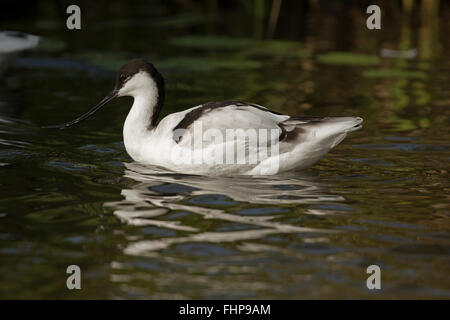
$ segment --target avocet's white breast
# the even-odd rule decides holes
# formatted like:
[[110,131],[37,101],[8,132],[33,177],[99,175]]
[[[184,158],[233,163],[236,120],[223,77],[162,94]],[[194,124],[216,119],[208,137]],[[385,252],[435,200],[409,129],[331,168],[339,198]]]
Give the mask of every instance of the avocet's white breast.
[[155,112],[155,107],[158,101],[158,90],[156,82],[144,71],[140,71],[127,80],[119,91],[117,96],[132,96],[135,100],[125,121],[123,130],[124,142],[127,151],[135,160],[143,158],[145,150],[149,148],[146,142],[147,142],[149,135],[149,130],[151,126],[151,122]]

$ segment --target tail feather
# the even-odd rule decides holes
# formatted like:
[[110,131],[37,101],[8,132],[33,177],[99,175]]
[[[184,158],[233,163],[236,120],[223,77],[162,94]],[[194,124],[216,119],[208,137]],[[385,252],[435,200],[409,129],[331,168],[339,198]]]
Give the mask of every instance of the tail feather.
[[309,138],[320,139],[324,139],[338,135],[346,134],[350,132],[356,131],[362,128],[363,119],[359,117],[292,117],[287,120],[279,124],[283,134],[280,135],[280,141],[289,142],[304,140]]

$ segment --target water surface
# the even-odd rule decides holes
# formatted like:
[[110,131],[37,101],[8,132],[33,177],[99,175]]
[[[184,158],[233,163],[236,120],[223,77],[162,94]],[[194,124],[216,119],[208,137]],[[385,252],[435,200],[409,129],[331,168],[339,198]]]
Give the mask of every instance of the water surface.
[[[138,298],[164,299],[185,298],[207,299],[248,298],[292,299],[307,298],[450,298],[450,285],[447,274],[450,261],[449,178],[450,145],[449,141],[450,67],[448,44],[440,38],[449,27],[443,20],[436,40],[440,50],[424,51],[424,38],[405,46],[405,29],[417,35],[435,31],[410,29],[409,24],[391,21],[383,32],[372,34],[357,27],[364,11],[347,22],[337,21],[334,12],[314,13],[323,18],[322,28],[314,28],[318,17],[312,13],[304,19],[300,33],[281,23],[275,41],[260,42],[257,32],[238,19],[232,23],[226,18],[246,15],[235,10],[219,16],[205,12],[176,10],[162,5],[147,8],[143,5],[126,12],[112,8],[105,13],[92,4],[91,15],[84,20],[85,28],[76,35],[60,28],[49,7],[41,8],[42,15],[2,24],[47,37],[40,49],[20,57],[3,77],[0,95],[0,298],[100,298],[115,299]],[[69,130],[41,130],[38,125],[64,122],[87,110],[112,89],[115,72],[125,60],[138,56],[153,60],[167,79],[167,95],[163,115],[213,100],[238,99],[252,101],[289,114],[341,116],[360,116],[365,119],[364,130],[352,134],[315,166],[303,172],[293,172],[267,177],[205,177],[170,173],[137,164],[126,154],[120,132],[132,99],[119,98],[93,118]],[[66,290],[66,268],[73,263],[82,268],[82,291]],[[379,57],[380,48],[407,49],[415,45],[423,50],[413,59]],[[374,263],[382,269],[382,291],[369,291],[366,286],[366,268]],[[142,18],[143,7],[152,18]]]

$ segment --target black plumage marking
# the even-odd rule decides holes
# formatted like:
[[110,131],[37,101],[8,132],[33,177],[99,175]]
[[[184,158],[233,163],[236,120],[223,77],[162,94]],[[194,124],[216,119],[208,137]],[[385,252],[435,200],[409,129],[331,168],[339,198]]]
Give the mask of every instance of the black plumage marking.
[[[322,122],[328,118],[321,117],[301,116],[293,116],[287,120],[278,124],[282,132],[279,137],[279,141],[288,143],[293,141],[298,140],[301,135],[307,131],[301,126],[303,125],[313,124],[317,124]],[[293,129],[289,131],[285,128],[288,126],[291,126],[294,125]],[[295,125],[295,121],[301,122]]]
[[317,123],[322,122],[329,118],[324,117],[310,116],[291,116],[289,120],[294,120],[303,121],[309,123]]
[[137,58],[139,59],[134,59],[122,66],[117,75],[115,89],[117,91],[134,75],[142,71],[147,72],[156,83],[158,93],[157,102],[151,117],[151,126],[155,126],[160,113],[164,103],[165,93],[165,83],[163,77],[154,66],[154,65],[144,59]]
[[288,133],[284,126],[283,125],[279,125],[279,126],[281,130],[281,132],[279,136],[279,140],[280,142],[287,138]]
[[298,126],[296,126],[293,130],[289,131],[286,130],[286,129],[281,122],[279,125],[282,131],[279,137],[279,141],[282,142],[286,142],[288,143],[298,139],[305,131],[304,129]]
[[[218,101],[208,102],[188,112],[182,120],[173,129],[173,140],[178,143],[182,140],[184,131],[191,125],[200,118],[211,111],[233,105],[240,107],[253,107],[263,111],[272,113],[278,115],[282,115],[281,113],[267,109],[256,104],[235,100],[230,100],[226,101]],[[301,122],[291,130],[289,132],[286,128],[287,126],[292,124],[282,122],[278,124],[281,131],[279,138],[279,142],[290,142],[298,139],[306,130],[300,126]],[[316,124],[322,122],[327,119],[323,117],[301,116],[295,116],[290,118],[286,121],[297,121],[304,122],[305,125],[310,124]]]
[[[197,120],[204,115],[213,110],[226,107],[232,105],[239,107],[253,107],[258,109],[262,111],[269,112],[274,114],[281,115],[281,113],[267,109],[255,104],[241,101],[237,100],[229,100],[225,101],[214,101],[205,103],[199,107],[194,109],[187,113],[183,119],[175,126],[173,130],[174,134],[174,139],[178,144],[182,138],[182,134],[180,135],[181,130],[185,130]],[[175,131],[177,133],[175,136]]]

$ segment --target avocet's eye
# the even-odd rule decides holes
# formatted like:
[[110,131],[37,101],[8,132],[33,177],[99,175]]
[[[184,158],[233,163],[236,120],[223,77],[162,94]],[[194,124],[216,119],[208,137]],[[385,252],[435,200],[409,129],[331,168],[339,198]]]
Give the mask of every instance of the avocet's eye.
[[124,82],[128,80],[128,78],[130,77],[125,74],[121,74],[119,77],[119,81],[122,83],[126,83]]

